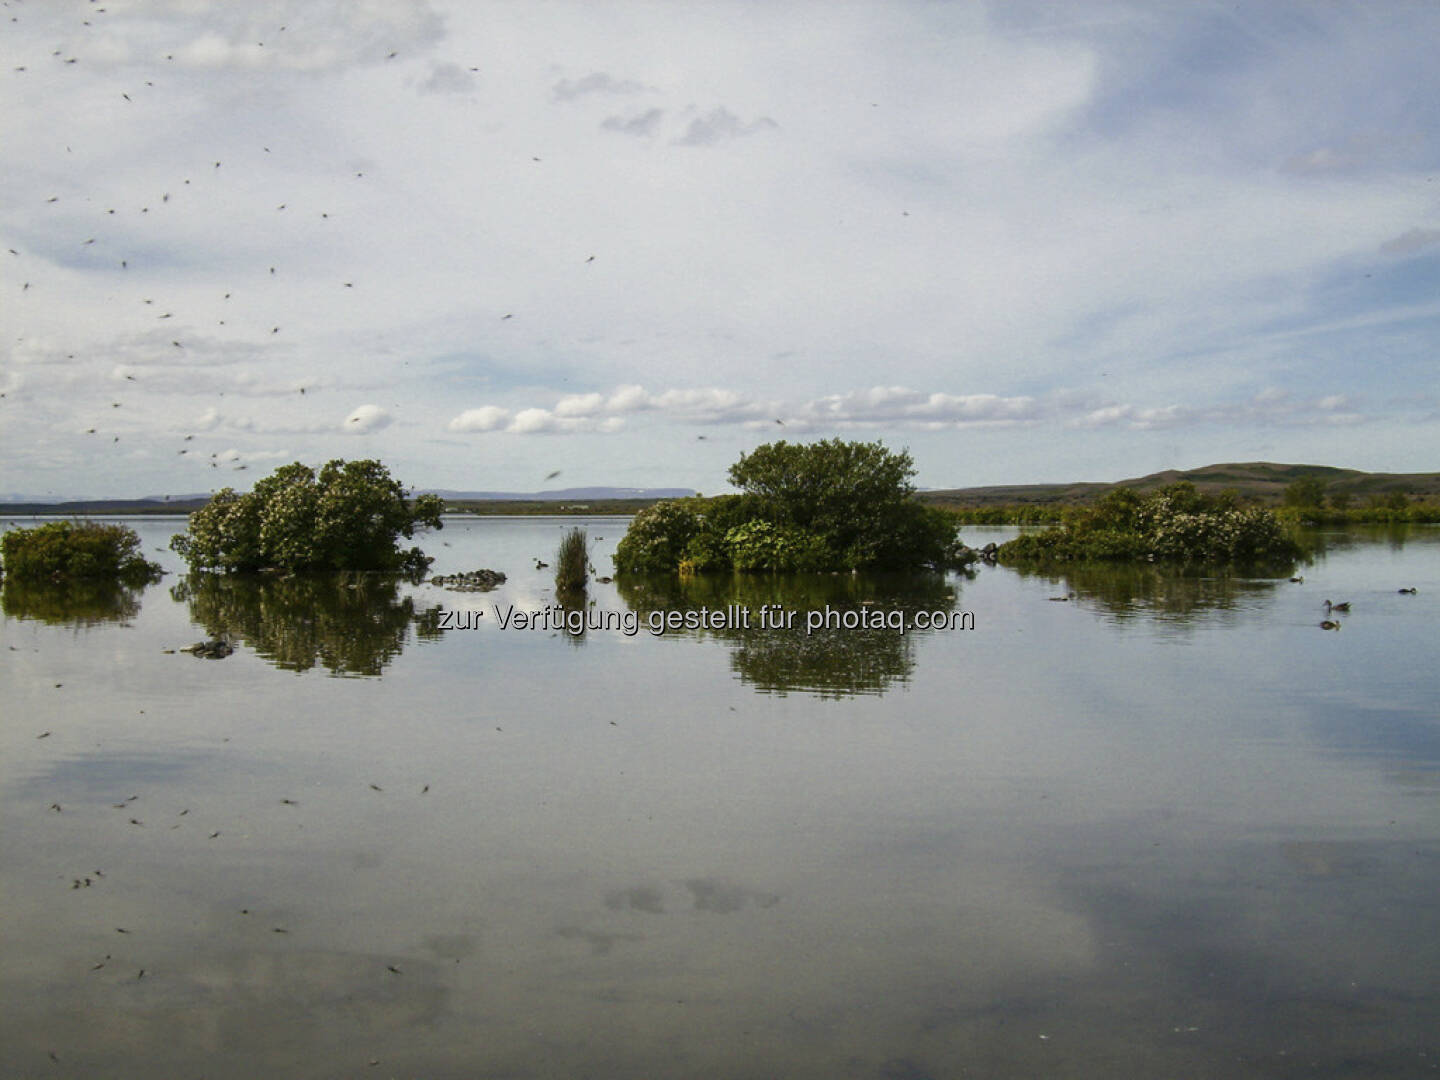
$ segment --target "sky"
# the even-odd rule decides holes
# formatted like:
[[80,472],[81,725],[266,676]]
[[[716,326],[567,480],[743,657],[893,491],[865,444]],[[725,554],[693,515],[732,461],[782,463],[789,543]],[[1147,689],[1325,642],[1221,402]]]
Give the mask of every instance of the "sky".
[[761,443],[838,437],[909,451],[920,487],[1119,479],[1225,461],[1305,462],[1393,472],[1440,470],[1440,3],[1418,2],[997,2],[286,0],[3,0],[0,32],[0,496],[131,497],[245,488],[282,463],[377,457],[408,487],[523,491],[589,485],[727,490],[727,468]]

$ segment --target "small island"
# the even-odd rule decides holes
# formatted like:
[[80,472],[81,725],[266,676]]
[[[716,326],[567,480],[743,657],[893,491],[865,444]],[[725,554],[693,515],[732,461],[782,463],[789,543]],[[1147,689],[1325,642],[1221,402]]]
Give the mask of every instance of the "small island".
[[912,482],[916,469],[908,452],[893,453],[880,444],[829,440],[805,444],[782,441],[758,446],[729,469],[729,479],[741,493],[665,500],[637,513],[614,555],[617,574],[728,572],[818,572],[915,569],[963,565],[979,557],[958,541],[958,520],[948,512],[918,502]]

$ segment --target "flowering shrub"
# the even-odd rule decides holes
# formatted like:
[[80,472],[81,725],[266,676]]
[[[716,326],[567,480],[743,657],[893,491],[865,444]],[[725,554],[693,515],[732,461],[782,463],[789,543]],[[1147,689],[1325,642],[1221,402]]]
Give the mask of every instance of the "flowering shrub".
[[1302,552],[1273,512],[1261,508],[1238,506],[1232,498],[1203,496],[1188,481],[1161,488],[1143,497],[1129,488],[1112,492],[1093,506],[1069,511],[1059,527],[1022,536],[1000,547],[998,556],[1004,561],[1144,560],[1157,562],[1242,563],[1295,560]]
[[700,531],[700,519],[688,504],[691,500],[663,500],[637,513],[632,520],[626,534],[617,545],[613,558],[618,572],[653,572],[674,571],[686,553],[687,546]]

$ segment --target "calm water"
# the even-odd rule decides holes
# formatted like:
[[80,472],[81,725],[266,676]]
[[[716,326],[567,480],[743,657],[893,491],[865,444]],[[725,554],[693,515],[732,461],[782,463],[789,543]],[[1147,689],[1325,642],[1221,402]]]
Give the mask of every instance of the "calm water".
[[[5,593],[0,633],[0,880],[5,954],[0,970],[0,1073],[24,1077],[860,1077],[1409,1077],[1440,1071],[1440,530],[1328,533],[1304,583],[1113,570],[1050,578],[991,568],[966,576],[591,586],[589,616],[613,625],[581,634],[498,625],[501,614],[546,609],[549,561],[568,522],[554,519],[455,520],[423,541],[438,574],[494,566],[510,580],[488,595],[374,582],[187,582],[177,573],[138,594]],[[652,633],[647,619],[724,614],[731,603],[752,611],[752,624]],[[224,661],[168,652],[224,630],[244,642]],[[587,520],[601,574],[625,521]],[[805,632],[805,611],[826,609],[861,626]],[[1320,630],[1324,598],[1353,602],[1339,633]],[[180,521],[134,521],[149,547],[163,547]],[[796,617],[791,629],[760,630],[760,606]],[[971,544],[1013,533],[970,528]]]

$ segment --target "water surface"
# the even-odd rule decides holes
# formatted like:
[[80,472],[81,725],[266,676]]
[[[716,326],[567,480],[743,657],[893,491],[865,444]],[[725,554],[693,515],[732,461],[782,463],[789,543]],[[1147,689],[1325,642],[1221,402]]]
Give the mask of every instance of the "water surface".
[[[0,880],[5,908],[0,1037],[13,1076],[814,1077],[1429,1076],[1440,1066],[1440,726],[1434,645],[1440,605],[1440,530],[1326,532],[1304,582],[1127,570],[858,577],[592,584],[583,611],[633,615],[638,630],[500,629],[502,612],[542,612],[554,603],[547,562],[573,519],[458,519],[423,540],[439,574],[493,566],[509,580],[491,594],[368,579],[247,583],[182,579],[119,595],[5,593],[0,632]],[[731,606],[801,612],[789,631],[725,625],[650,633],[650,612],[720,612]],[[803,631],[805,610],[902,614],[907,626]],[[242,642],[233,656],[213,661],[169,651],[223,631]],[[625,521],[586,520],[601,575]],[[918,612],[970,613],[972,629],[916,630]],[[180,521],[132,520],[150,548],[163,547]],[[1325,598],[1353,603],[1338,632],[1320,630]],[[1014,534],[974,527],[971,544]]]

